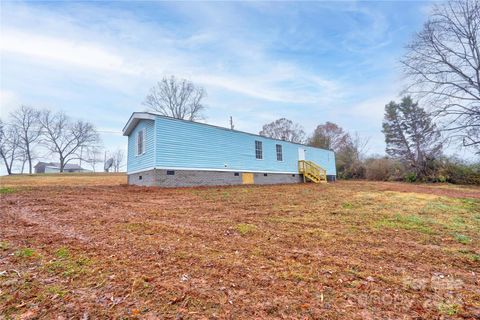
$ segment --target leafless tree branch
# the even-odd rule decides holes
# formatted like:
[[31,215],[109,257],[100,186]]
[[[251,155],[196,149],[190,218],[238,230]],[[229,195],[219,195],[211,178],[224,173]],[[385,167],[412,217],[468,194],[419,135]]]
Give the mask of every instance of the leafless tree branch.
[[408,52],[401,61],[410,83],[405,92],[412,94],[418,99],[422,99],[431,106],[432,115],[443,122],[441,129],[452,132],[452,136],[459,137],[464,146],[472,146],[480,144],[479,134],[475,134],[480,123],[480,50],[479,46],[480,26],[480,2],[476,0],[453,0],[446,3],[436,5],[430,18],[424,26],[423,30],[416,35],[414,39],[407,47]]
[[63,112],[53,113],[48,110],[44,110],[39,117],[42,128],[42,141],[49,150],[59,156],[60,172],[63,172],[65,165],[70,161],[74,159],[78,159],[81,157],[77,153],[81,147],[88,148],[93,146],[98,142],[99,138],[98,134],[92,124],[78,120],[72,122]]
[[170,78],[165,77],[153,87],[152,87],[143,104],[150,110],[168,116],[178,119],[183,119],[192,121],[204,118],[203,117],[202,113],[206,107],[202,103],[203,98],[206,96],[206,91],[201,87],[195,85],[191,82],[185,79],[178,79],[172,75]]
[[39,111],[34,108],[23,105],[17,109],[10,113],[11,121],[11,125],[15,127],[18,133],[20,141],[19,147],[22,149],[28,163],[29,167],[29,174],[32,174],[32,161],[34,157],[33,150],[41,135],[41,127],[39,121]]
[[298,124],[292,121],[285,118],[281,118],[277,120],[268,124],[265,124],[262,129],[259,133],[260,135],[276,139],[298,143],[303,143],[305,139],[305,133],[302,127]]

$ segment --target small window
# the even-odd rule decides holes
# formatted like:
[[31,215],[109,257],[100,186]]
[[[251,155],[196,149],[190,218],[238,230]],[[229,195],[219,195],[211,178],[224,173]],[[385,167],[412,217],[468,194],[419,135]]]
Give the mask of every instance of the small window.
[[293,174],[292,173],[292,177],[295,177],[297,175]]
[[260,141],[255,141],[255,151],[256,159],[263,159],[263,153],[262,142]]
[[276,155],[277,161],[283,161],[283,158],[282,145],[278,144],[276,144]]
[[142,130],[138,131],[137,136],[137,155],[142,155],[144,152],[145,136],[143,128]]
[[236,172],[235,171],[234,176],[239,176],[239,174],[240,173]]
[[268,176],[268,174],[266,173],[264,173],[264,176]]
[[141,175],[138,177],[140,179],[138,180],[142,180],[143,177]]
[[169,175],[174,175],[175,173],[175,171],[171,170],[167,170],[166,174]]

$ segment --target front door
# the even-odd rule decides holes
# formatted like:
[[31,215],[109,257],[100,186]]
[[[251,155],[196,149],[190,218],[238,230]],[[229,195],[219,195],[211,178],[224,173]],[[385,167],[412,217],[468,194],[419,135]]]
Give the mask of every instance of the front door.
[[298,159],[299,161],[304,160],[305,160],[305,149],[303,148],[298,148]]

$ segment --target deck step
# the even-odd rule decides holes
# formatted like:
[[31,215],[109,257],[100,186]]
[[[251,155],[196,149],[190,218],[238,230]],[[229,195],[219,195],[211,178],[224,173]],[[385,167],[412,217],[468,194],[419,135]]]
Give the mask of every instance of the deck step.
[[314,183],[326,183],[327,179],[326,170],[319,166],[315,163],[311,161],[304,160],[300,160],[298,163],[299,173],[303,175],[304,179],[305,182],[310,181]]

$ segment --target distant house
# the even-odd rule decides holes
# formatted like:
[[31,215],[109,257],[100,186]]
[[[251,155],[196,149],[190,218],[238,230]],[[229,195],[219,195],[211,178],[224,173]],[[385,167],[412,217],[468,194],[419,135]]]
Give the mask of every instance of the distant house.
[[[42,162],[38,162],[34,167],[35,174],[36,173],[60,173],[60,163],[48,162],[50,163]],[[90,170],[85,169],[76,164],[66,164],[64,168],[64,172],[89,172]]]
[[152,186],[166,186],[170,187],[181,186],[254,184],[298,183],[307,181],[318,182],[334,181],[336,177],[335,152],[304,145],[270,138],[249,133],[196,122],[176,119],[148,112],[134,112],[123,129],[123,135],[128,137],[127,171],[129,184]]

